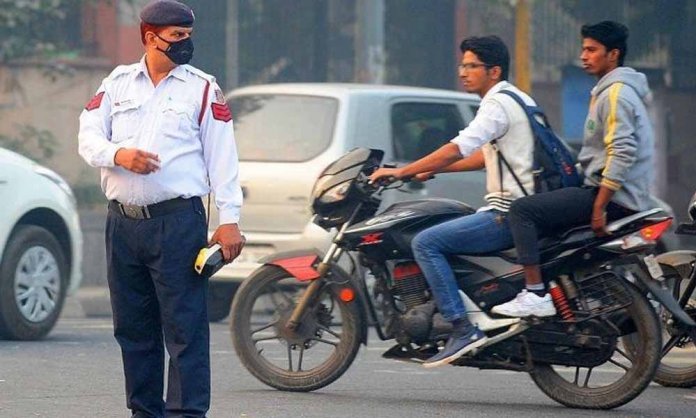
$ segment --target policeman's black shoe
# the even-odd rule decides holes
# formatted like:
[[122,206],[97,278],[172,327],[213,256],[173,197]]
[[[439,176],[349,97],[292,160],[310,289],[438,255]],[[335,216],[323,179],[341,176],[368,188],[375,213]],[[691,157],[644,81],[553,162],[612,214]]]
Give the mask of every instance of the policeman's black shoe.
[[484,333],[477,327],[471,326],[468,331],[463,334],[455,333],[450,337],[445,346],[439,353],[425,361],[423,364],[424,367],[429,368],[441,366],[452,362],[467,353],[485,344],[488,340]]

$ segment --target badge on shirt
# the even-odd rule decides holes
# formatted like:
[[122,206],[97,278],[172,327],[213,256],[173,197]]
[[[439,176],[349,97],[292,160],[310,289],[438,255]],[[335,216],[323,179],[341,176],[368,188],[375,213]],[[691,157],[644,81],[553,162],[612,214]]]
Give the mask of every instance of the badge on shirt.
[[216,88],[215,91],[215,98],[217,103],[225,104],[225,98],[223,93],[220,88]]
[[87,104],[84,110],[91,111],[100,107],[104,93],[103,91],[94,96]]
[[218,103],[212,103],[211,105],[212,115],[214,119],[224,122],[228,122],[232,119],[232,115],[230,109],[226,103],[222,104]]

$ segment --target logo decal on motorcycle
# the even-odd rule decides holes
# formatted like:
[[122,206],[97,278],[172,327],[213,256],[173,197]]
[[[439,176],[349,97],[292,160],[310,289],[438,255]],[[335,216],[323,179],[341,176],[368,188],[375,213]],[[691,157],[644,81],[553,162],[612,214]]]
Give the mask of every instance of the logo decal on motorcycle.
[[481,294],[484,294],[493,292],[498,290],[499,288],[499,284],[497,283],[491,283],[481,287],[479,290]]
[[372,233],[361,236],[362,239],[361,243],[357,246],[370,245],[376,244],[384,242],[383,241],[382,236],[383,236],[383,232],[379,232],[375,233]]
[[405,210],[407,211],[403,211],[397,212],[384,214],[373,218],[365,222],[366,225],[374,225],[391,221],[397,219],[404,218],[416,214],[416,211]]

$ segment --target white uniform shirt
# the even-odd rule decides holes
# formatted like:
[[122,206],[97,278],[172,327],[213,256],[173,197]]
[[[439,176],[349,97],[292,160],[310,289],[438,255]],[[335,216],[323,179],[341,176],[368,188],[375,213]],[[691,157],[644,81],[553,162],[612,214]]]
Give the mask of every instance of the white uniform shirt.
[[[107,198],[124,204],[147,205],[179,197],[203,196],[213,191],[220,216],[220,224],[237,223],[242,202],[242,194],[238,179],[238,158],[230,112],[213,77],[189,65],[176,66],[155,88],[150,78],[143,58],[139,63],[117,67],[102,83],[97,92],[80,116],[79,153],[92,166],[101,168],[101,186]],[[160,170],[146,175],[134,173],[114,164],[115,152],[121,148],[134,148],[157,154],[160,160]]]

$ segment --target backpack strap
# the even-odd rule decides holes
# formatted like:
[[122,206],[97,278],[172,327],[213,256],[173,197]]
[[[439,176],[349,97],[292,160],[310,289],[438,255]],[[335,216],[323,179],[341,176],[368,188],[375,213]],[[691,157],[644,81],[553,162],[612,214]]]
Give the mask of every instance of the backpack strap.
[[515,181],[525,196],[529,196],[529,194],[519,179],[510,165],[504,157],[497,143],[497,138],[489,142],[496,153],[498,158],[498,167],[500,183],[501,197],[503,193],[503,182],[502,165],[504,164],[513,177]]
[[527,105],[524,101],[519,95],[514,92],[510,90],[500,90],[498,93],[504,94],[512,98],[524,111],[528,118],[538,116],[542,118],[544,124],[547,128],[551,128],[546,116],[540,108],[536,106],[531,106]]
[[[510,165],[504,157],[497,143],[497,140],[489,141],[498,156],[498,164],[500,180],[501,194],[502,196],[502,189],[503,185],[502,176],[502,164],[505,164],[508,170],[511,174],[525,196],[528,196],[529,194]],[[528,117],[531,117],[528,107],[520,97],[515,93],[509,90],[505,90],[503,89],[498,92],[506,95],[510,97],[523,108]]]

